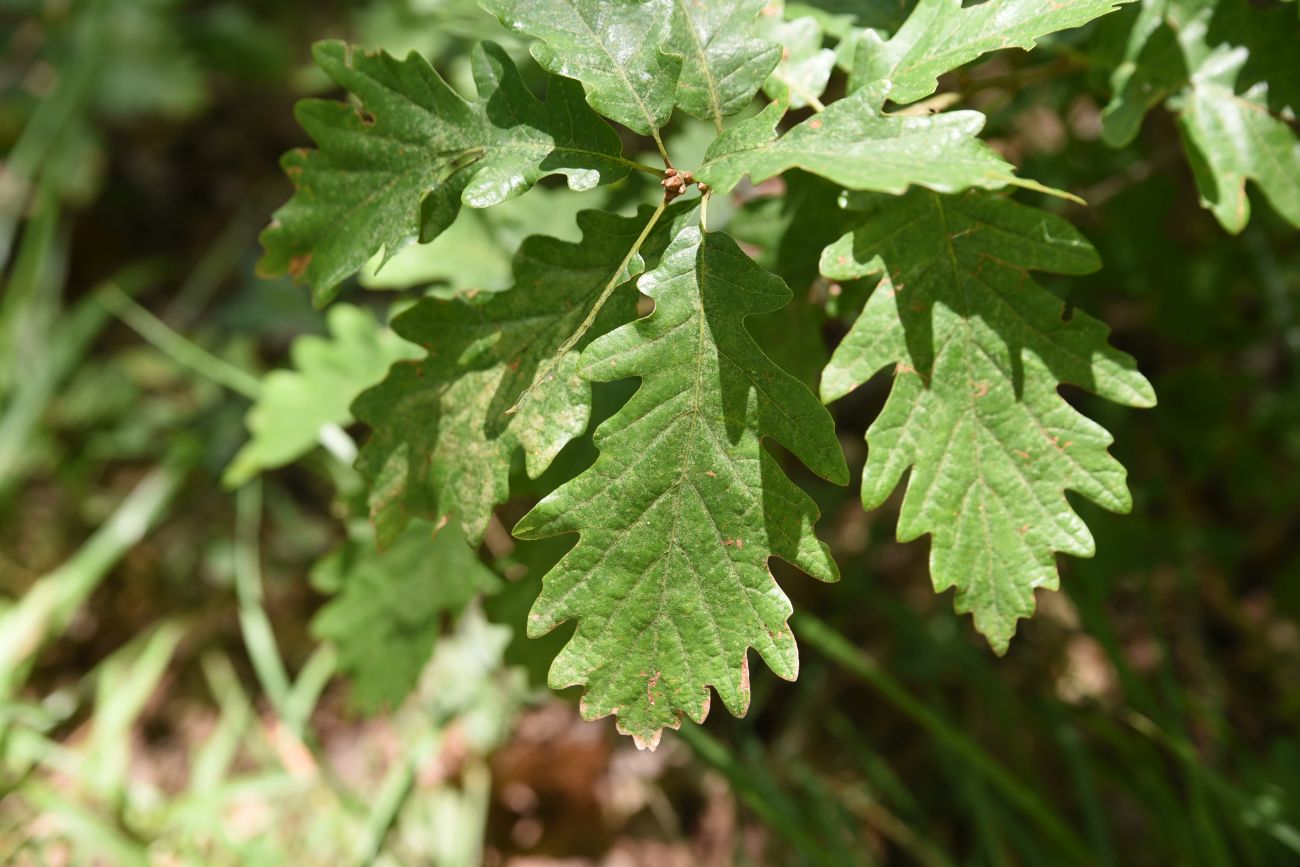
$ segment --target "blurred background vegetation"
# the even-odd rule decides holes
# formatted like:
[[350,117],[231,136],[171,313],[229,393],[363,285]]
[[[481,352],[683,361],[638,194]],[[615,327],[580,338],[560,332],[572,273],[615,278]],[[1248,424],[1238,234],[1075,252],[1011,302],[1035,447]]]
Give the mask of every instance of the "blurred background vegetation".
[[[1067,214],[1101,250],[1101,272],[1049,284],[1070,303],[1102,317],[1156,385],[1160,407],[1139,413],[1070,393],[1114,434],[1136,498],[1133,515],[1115,516],[1078,501],[1098,540],[1095,560],[1063,560],[1063,593],[1047,595],[1002,660],[928,586],[925,543],[894,543],[896,504],[864,515],[853,494],[800,477],[824,508],[822,527],[845,574],[838,586],[780,575],[796,604],[803,673],[792,685],[754,666],[754,704],[744,720],[715,715],[641,754],[608,723],[581,723],[574,695],[547,692],[544,671],[563,636],[528,642],[518,628],[546,570],[573,540],[515,543],[506,531],[531,500],[509,504],[479,553],[425,524],[380,556],[362,520],[347,402],[406,350],[382,324],[420,291],[502,290],[519,240],[539,231],[576,240],[572,213],[593,203],[628,210],[654,193],[642,179],[581,197],[542,190],[488,213],[468,213],[439,241],[350,286],[332,311],[313,311],[306,290],[255,276],[256,234],[289,193],[277,156],[308,141],[292,119],[297,97],[333,94],[309,61],[310,42],[327,36],[428,56],[455,85],[468,88],[467,45],[493,37],[522,59],[526,48],[467,0],[0,0],[0,862],[17,864],[308,865],[1207,865],[1300,864],[1300,237],[1257,198],[1250,226],[1233,238],[1200,206],[1171,115],[1155,110],[1134,142],[1116,150],[1101,142],[1099,114],[1135,5],[1027,53],[1000,54],[946,83],[990,117],[989,136],[1028,176],[1082,195],[1088,208],[1026,196]],[[784,187],[749,188],[715,216],[796,290],[796,310],[754,328],[782,335],[784,363],[813,379],[842,328],[824,309],[861,304],[862,287],[829,287],[816,276],[816,251],[836,234],[835,190],[797,175]],[[785,13],[814,16],[833,50],[847,23],[895,27],[906,4],[823,0]],[[861,469],[864,431],[884,400],[880,380],[835,408],[851,466]],[[590,443],[575,442],[533,495],[591,461]],[[697,153],[709,135],[678,118],[672,148]],[[618,407],[627,383],[598,391],[598,416]]]

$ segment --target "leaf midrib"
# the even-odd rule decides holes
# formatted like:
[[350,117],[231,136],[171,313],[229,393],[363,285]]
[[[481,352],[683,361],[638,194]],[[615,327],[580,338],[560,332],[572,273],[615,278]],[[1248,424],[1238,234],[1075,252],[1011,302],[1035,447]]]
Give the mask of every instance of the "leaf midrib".
[[674,0],[674,4],[680,10],[685,21],[698,57],[700,66],[707,86],[714,120],[719,132],[722,130],[722,117],[721,104],[717,87],[717,82],[713,75],[713,70],[709,63],[705,45],[701,42],[692,17],[687,8],[687,3],[682,0]]
[[655,119],[638,92],[634,87],[626,71],[609,50],[605,43],[587,21],[579,8],[577,0],[565,0],[577,18],[609,61],[611,66],[623,81],[627,91],[632,96],[647,122],[647,126],[657,135],[658,129]]

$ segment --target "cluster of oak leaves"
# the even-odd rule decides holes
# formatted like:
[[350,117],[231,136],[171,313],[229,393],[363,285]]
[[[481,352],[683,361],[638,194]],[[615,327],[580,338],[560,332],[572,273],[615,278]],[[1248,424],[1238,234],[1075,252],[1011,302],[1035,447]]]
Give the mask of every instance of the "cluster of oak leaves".
[[[546,175],[562,175],[574,191],[614,183],[636,170],[662,175],[671,194],[631,216],[581,211],[582,243],[531,236],[514,256],[514,289],[475,297],[425,298],[394,321],[397,334],[428,352],[397,364],[352,409],[373,432],[358,458],[380,546],[394,542],[413,517],[453,516],[472,545],[481,541],[494,507],[508,499],[511,462],[521,449],[532,478],[589,425],[592,382],[639,378],[633,397],[595,431],[596,463],[546,496],[512,531],[525,540],[577,532],[579,541],[549,573],[528,620],[531,635],[577,619],[576,632],[552,665],[551,686],[585,685],[584,716],[618,715],[619,729],[653,747],[662,729],[706,716],[712,686],[730,711],[741,715],[749,703],[748,648],[785,679],[798,673],[790,604],[768,571],[773,555],[826,582],[838,578],[836,565],[813,531],[819,510],[760,443],[769,436],[827,481],[847,485],[849,473],[826,403],[842,397],[886,367],[894,370],[891,396],[869,431],[862,504],[877,507],[911,470],[898,527],[900,541],[931,535],[931,573],[1000,653],[1034,605],[1034,589],[1058,585],[1054,553],[1092,554],[1092,536],[1063,496],[1071,489],[1116,512],[1131,507],[1123,469],[1108,453],[1110,435],[1059,397],[1058,385],[1068,382],[1125,405],[1152,406],[1156,397],[1130,357],[1108,345],[1106,326],[1081,311],[1064,320],[1059,300],[1033,282],[1030,270],[1080,274],[1100,266],[1092,247],[1063,219],[992,191],[1012,185],[1038,189],[977,138],[984,118],[975,111],[898,112],[934,93],[939,76],[994,49],[1034,47],[1036,37],[1085,23],[1117,8],[1116,0],[996,0],[962,9],[961,0],[922,0],[892,38],[854,29],[832,53],[764,0],[482,0],[483,7],[532,43],[532,56],[550,74],[543,101],[532,94],[504,49],[486,42],[473,49],[474,99],[459,96],[418,54],[401,59],[328,41],[315,47],[316,62],[355,102],[304,100],[296,115],[317,146],[284,157],[297,191],[264,234],[262,270],[303,280],[322,306],[377,252],[389,257],[414,240],[429,242],[452,224],[462,207],[486,208],[523,194]],[[782,309],[792,293],[722,232],[707,230],[708,199],[798,168],[838,184],[853,227],[821,253],[821,273],[834,281],[878,275],[879,283],[821,376],[820,397],[770,359],[744,326],[745,317]],[[1211,155],[1202,178],[1207,201],[1230,230],[1244,226],[1245,178],[1270,179]],[[699,166],[674,166],[659,133],[676,109],[712,123],[719,133]],[[665,163],[658,169],[627,159],[610,120],[654,141]],[[1117,75],[1114,113],[1130,127],[1155,103],[1121,99],[1132,78],[1154,73],[1136,62]],[[1193,20],[1214,4],[1163,0],[1147,37],[1173,14]],[[849,70],[847,95],[824,106],[819,98],[836,61]],[[1278,192],[1277,210],[1300,224],[1300,202]],[[801,124],[782,124],[791,107],[814,110]],[[638,292],[654,299],[653,313],[637,319]],[[669,201],[692,183],[703,193]],[[1191,118],[1190,147],[1205,131]]]

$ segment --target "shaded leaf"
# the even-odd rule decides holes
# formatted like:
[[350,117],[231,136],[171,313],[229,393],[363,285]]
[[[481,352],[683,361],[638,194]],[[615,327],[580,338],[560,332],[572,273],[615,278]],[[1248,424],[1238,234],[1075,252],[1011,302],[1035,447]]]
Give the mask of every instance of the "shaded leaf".
[[382,253],[372,258],[358,276],[359,284],[372,289],[399,289],[436,284],[443,287],[434,291],[444,295],[478,290],[501,291],[512,285],[511,259],[525,238],[542,232],[569,240],[580,238],[576,220],[579,211],[602,206],[608,187],[578,194],[566,189],[555,190],[536,188],[529,195],[516,198],[491,208],[465,210],[450,227],[430,243],[408,245],[386,262]]
[[740,242],[760,248],[755,257],[759,265],[782,277],[795,295],[790,305],[775,313],[749,318],[746,326],[771,358],[814,390],[830,355],[821,329],[825,320],[826,293],[835,286],[819,276],[819,251],[845,232],[852,217],[836,204],[842,190],[819,177],[796,171],[786,173],[774,195],[748,202],[728,226],[728,231]]
[[781,60],[762,87],[769,98],[785,103],[791,108],[800,108],[818,103],[835,65],[835,51],[823,47],[823,29],[813,17],[802,17],[787,21],[779,14],[764,15],[759,32],[782,46]]
[[297,119],[321,149],[291,151],[282,162],[297,191],[261,236],[265,252],[258,269],[267,274],[288,273],[312,286],[318,305],[333,299],[337,285],[382,249],[387,259],[412,240],[430,241],[453,223],[462,203],[481,208],[518,196],[548,174],[565,174],[571,189],[582,190],[623,178],[629,169],[616,134],[587,107],[577,84],[556,77],[550,80],[547,102],[539,102],[527,89],[509,57],[494,43],[482,43],[471,54],[478,99],[468,102],[452,90],[423,58],[415,53],[400,61],[384,53],[360,52],[336,41],[317,43],[313,53],[319,66],[360,100],[359,109],[341,102],[310,99],[297,104]]
[[772,436],[820,476],[845,484],[848,474],[829,415],[808,389],[769,360],[744,328],[746,316],[780,309],[791,297],[783,282],[759,268],[727,236],[688,227],[675,238],[658,268],[642,277],[639,288],[657,302],[653,313],[597,340],[582,354],[582,375],[600,382],[639,376],[642,385],[627,404],[594,434],[600,454],[594,466],[544,499],[514,529],[526,540],[576,532],[580,541],[547,576],[529,621],[530,635],[541,635],[570,618],[578,621],[577,631],[551,667],[551,686],[586,685],[583,714],[589,720],[617,713],[619,729],[644,746],[655,746],[664,727],[678,728],[682,713],[699,722],[708,712],[712,685],[732,713],[743,714],[749,702],[748,648],[753,647],[778,675],[791,680],[797,673],[797,650],[787,622],[792,606],[771,577],[767,558],[777,555],[823,581],[837,578],[836,566],[811,529],[819,514],[812,500],[788,479],[760,441]]
[[974,614],[975,624],[998,653],[1005,652],[1018,620],[1033,613],[1035,588],[1057,588],[1056,551],[1091,557],[1095,547],[1089,530],[1064,498],[1065,489],[1078,491],[1110,511],[1125,512],[1131,505],[1123,467],[1109,455],[1110,434],[1067,404],[1057,391],[1061,383],[1076,385],[1124,405],[1153,406],[1155,394],[1130,357],[1108,345],[1106,326],[1081,311],[1064,319],[1061,301],[1032,281],[1030,269],[1077,274],[1094,270],[1099,264],[1093,248],[1062,218],[981,192],[950,198],[917,189],[900,200],[875,204],[852,230],[823,253],[823,273],[840,280],[881,273],[881,281],[822,376],[822,398],[830,402],[850,392],[882,369],[893,367],[893,387],[883,411],[868,430],[869,453],[861,490],[864,507],[878,507],[912,468],[897,527],[900,542],[931,534],[930,569],[937,591],[956,586],[956,609]]
[[1123,60],[1111,76],[1114,96],[1104,112],[1106,141],[1116,146],[1132,141],[1146,112],[1164,100],[1177,115],[1202,202],[1229,232],[1239,233],[1251,216],[1246,183],[1253,180],[1269,203],[1288,221],[1300,228],[1300,140],[1285,119],[1300,110],[1300,75],[1296,75],[1295,58],[1300,39],[1300,20],[1286,7],[1258,9],[1237,0],[1147,0],[1131,27]]
[[444,617],[458,613],[479,593],[495,591],[501,580],[482,563],[453,525],[437,530],[426,522],[413,523],[384,551],[377,551],[373,537],[364,532],[318,562],[313,569],[313,585],[334,597],[316,614],[310,629],[317,638],[335,644],[339,669],[351,679],[353,704],[367,713],[398,704],[412,691],[437,642]]

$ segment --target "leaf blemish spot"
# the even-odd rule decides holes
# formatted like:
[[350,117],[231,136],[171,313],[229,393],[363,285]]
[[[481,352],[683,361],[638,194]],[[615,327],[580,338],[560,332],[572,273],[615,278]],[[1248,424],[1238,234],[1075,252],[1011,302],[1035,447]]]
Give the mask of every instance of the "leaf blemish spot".
[[288,270],[291,276],[295,278],[301,277],[305,272],[309,266],[312,258],[312,253],[309,252],[297,255],[291,258],[288,266]]

